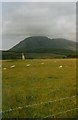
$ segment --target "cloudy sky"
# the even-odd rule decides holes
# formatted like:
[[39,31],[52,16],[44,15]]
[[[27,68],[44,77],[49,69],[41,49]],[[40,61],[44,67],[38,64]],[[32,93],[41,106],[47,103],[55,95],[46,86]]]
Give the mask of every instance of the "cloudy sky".
[[8,49],[10,48],[22,40],[27,37],[32,36],[38,35],[47,36],[51,38],[65,38],[74,41],[76,40],[76,3],[74,2],[38,2],[21,2],[23,3],[17,2],[12,2],[14,3],[9,2],[6,2],[2,3],[2,36],[3,34],[2,39],[2,49]]

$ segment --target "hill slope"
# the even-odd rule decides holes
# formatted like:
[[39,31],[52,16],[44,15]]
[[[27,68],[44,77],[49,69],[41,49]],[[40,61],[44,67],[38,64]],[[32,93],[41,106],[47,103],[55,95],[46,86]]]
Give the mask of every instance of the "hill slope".
[[[5,59],[21,59],[22,55],[20,54],[23,52],[25,56],[25,58],[58,58],[66,56],[71,57],[72,55],[72,57],[74,56],[75,58],[76,54],[76,43],[65,39],[59,38],[55,39],[51,39],[47,37],[41,36],[32,36],[34,37],[29,37],[25,39],[13,47],[9,50],[7,51],[3,51],[2,58]],[[78,44],[77,45],[78,47]]]
[[29,37],[25,39],[18,44],[12,48],[11,47],[10,51],[21,52],[36,52],[34,53],[38,52],[42,53],[43,51],[43,53],[47,52],[51,52],[56,49],[58,49],[61,50],[59,49],[63,50],[61,49],[65,50],[63,49],[68,50],[73,50],[71,51],[75,50],[75,42],[69,41],[65,39],[60,38],[58,39],[51,39],[47,37],[41,36],[32,36],[34,37]]

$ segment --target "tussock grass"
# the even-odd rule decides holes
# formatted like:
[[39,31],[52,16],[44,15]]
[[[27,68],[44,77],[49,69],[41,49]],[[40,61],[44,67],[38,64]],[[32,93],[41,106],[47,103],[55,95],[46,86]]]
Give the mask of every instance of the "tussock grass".
[[[8,69],[4,71],[3,72],[3,111],[9,110],[10,109],[14,109],[14,110],[6,112],[3,112],[3,117],[6,118],[44,118],[47,116],[51,116],[52,114],[56,114],[62,111],[66,111],[70,109],[76,108],[76,97],[71,97],[76,95],[76,60],[74,59],[32,59],[28,59],[24,61],[20,60],[14,61],[3,61],[3,68],[5,67]],[[76,117],[76,110],[68,112],[61,114],[59,114],[54,117],[58,118],[68,118],[66,117],[72,118]],[[61,98],[67,98],[65,97],[70,97],[69,99],[66,99],[54,102],[48,102],[46,101],[50,101],[57,100]],[[25,108],[27,107],[24,106],[30,105],[34,105],[32,104],[39,104],[41,105],[30,107]],[[10,69],[12,68],[9,67],[13,65],[15,65],[15,68]],[[60,65],[64,66],[60,69],[59,70],[59,65]],[[41,102],[46,102],[48,103],[44,104],[40,104]],[[31,64],[31,66],[27,67],[26,66],[27,64]],[[22,109],[16,109],[14,108],[19,108],[17,107],[22,107]],[[42,65],[41,63],[43,62],[44,64]]]

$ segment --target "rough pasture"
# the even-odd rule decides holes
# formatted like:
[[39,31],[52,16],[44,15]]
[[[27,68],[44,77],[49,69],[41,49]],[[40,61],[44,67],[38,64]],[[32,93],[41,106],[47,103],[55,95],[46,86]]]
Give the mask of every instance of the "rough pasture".
[[[2,108],[2,61],[0,59],[0,112]],[[0,117],[1,119],[1,115],[0,113]]]
[[[3,69],[3,80],[2,78],[3,84],[3,117],[6,118],[46,118],[50,117],[61,118],[72,118],[76,117],[76,112],[77,108],[76,107],[76,60],[74,59],[38,59],[28,60],[28,59],[24,61],[20,60],[15,61],[11,60],[3,61],[3,68],[8,68],[5,70]],[[9,67],[13,65],[15,65],[15,68],[11,68]],[[28,67],[26,67],[27,64],[32,64]],[[60,68],[59,70],[59,66],[62,66],[61,70]]]

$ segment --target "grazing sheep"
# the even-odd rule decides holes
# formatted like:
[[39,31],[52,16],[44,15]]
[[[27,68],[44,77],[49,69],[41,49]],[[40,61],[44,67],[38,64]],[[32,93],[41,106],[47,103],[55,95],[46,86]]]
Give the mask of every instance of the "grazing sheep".
[[8,68],[3,68],[5,70]]
[[31,65],[29,64],[25,65],[28,67]]
[[13,65],[9,67],[13,68],[16,67],[14,66],[16,65]]
[[62,68],[64,66],[60,65],[59,68]]
[[45,63],[42,62],[41,64],[43,65]]
[[18,109],[22,109],[22,107],[18,107]]

